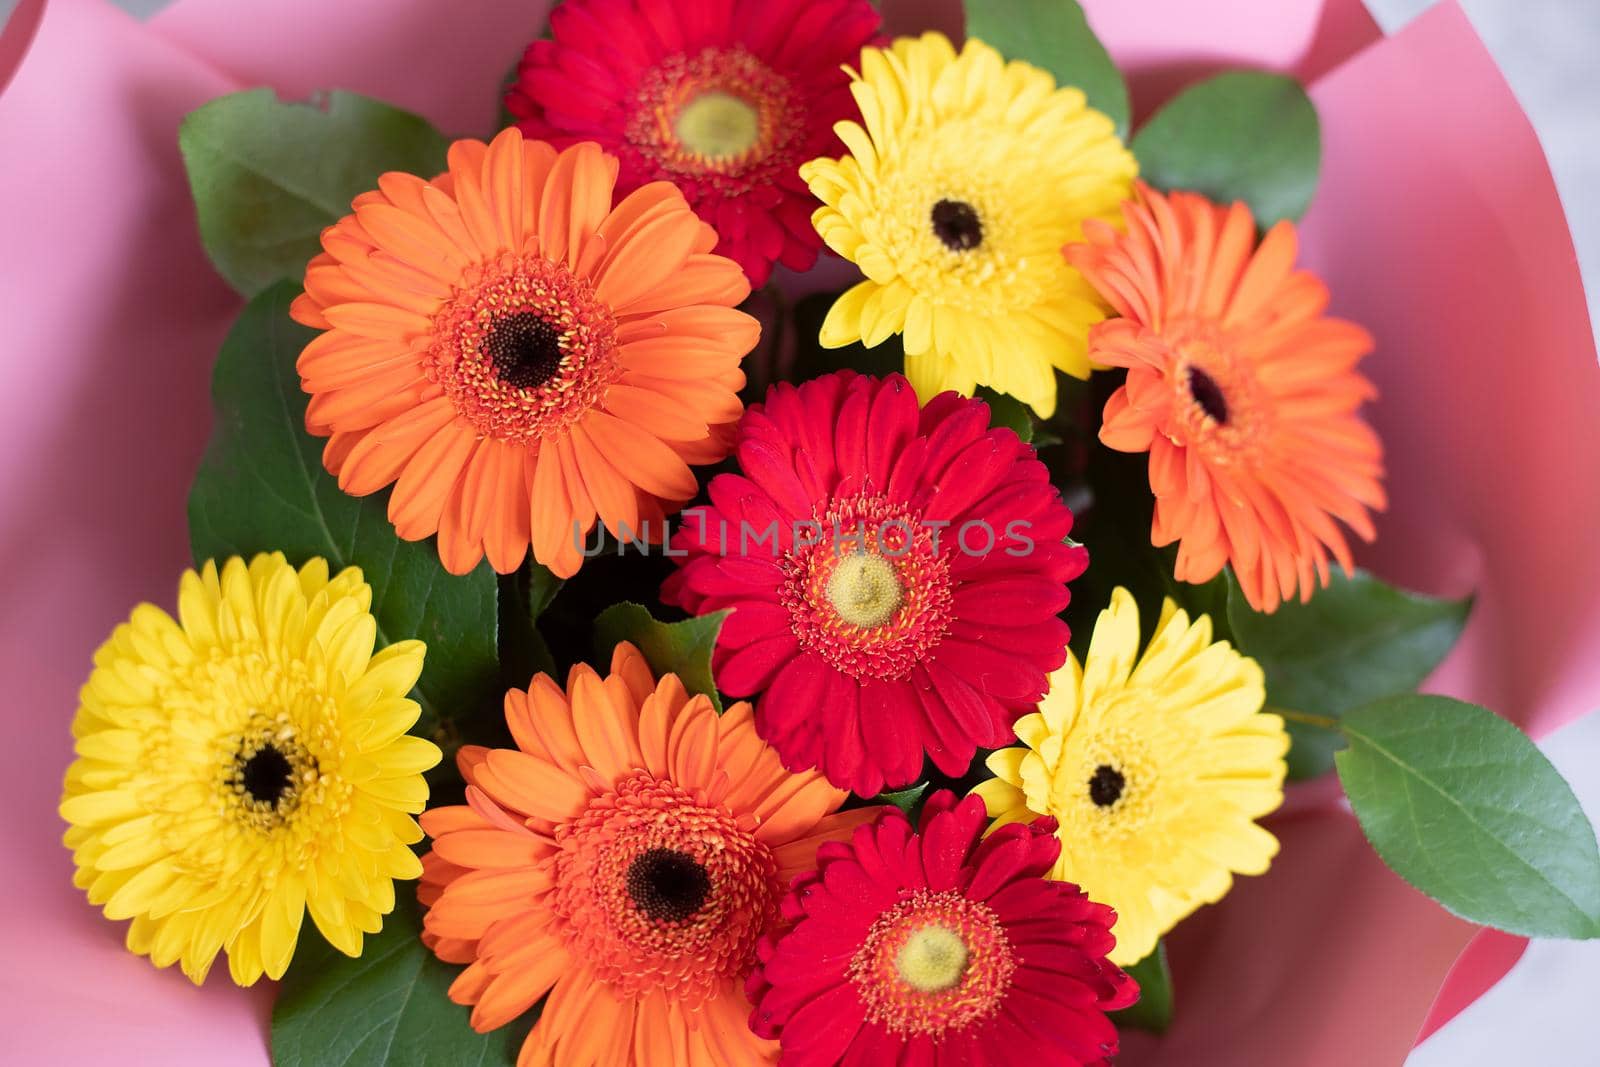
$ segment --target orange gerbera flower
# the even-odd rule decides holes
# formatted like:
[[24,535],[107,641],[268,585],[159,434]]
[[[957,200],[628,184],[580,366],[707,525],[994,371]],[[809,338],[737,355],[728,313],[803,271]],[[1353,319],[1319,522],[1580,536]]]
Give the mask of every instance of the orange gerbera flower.
[[1123,317],[1102,323],[1090,335],[1090,358],[1099,364],[1128,369],[1127,381],[1107,402],[1099,438],[1109,447],[1126,452],[1149,451],[1149,478],[1155,497],[1152,539],[1157,546],[1179,541],[1176,578],[1204,583],[1230,562],[1251,606],[1268,613],[1297,592],[1305,601],[1316,583],[1327,584],[1330,553],[1347,571],[1354,564],[1338,518],[1369,542],[1375,534],[1369,511],[1385,506],[1381,443],[1358,411],[1376,390],[1354,367],[1373,347],[1369,333],[1353,324],[1324,316],[1329,294],[1322,281],[1294,268],[1298,240],[1292,223],[1279,222],[1256,248],[1255,223],[1243,203],[1224,208],[1190,192],[1162,196],[1141,183],[1137,201],[1125,205],[1126,234],[1098,221],[1085,225],[1088,243],[1069,246],[1064,253]]
[[877,807],[834,813],[847,794],[815,772],[787,774],[775,752],[757,737],[749,704],[735,704],[719,717],[705,696],[689,696],[675,674],[655,682],[637,649],[622,643],[604,680],[585,664],[573,667],[565,694],[547,675],[506,696],[506,716],[518,750],[462,747],[457,760],[468,783],[467,805],[434,809],[421,817],[434,848],[423,860],[424,939],[443,960],[470,964],[449,989],[453,1001],[474,1005],[470,1023],[481,1032],[503,1025],[550,996],[519,1057],[519,1067],[735,1067],[776,1063],[778,1046],[751,1033],[743,981],[754,964],[757,940],[771,929],[790,879],[813,867],[817,848],[877,816]]
[[519,567],[531,542],[535,558],[565,578],[581,567],[581,542],[599,520],[619,538],[660,539],[666,519],[697,491],[689,465],[715,462],[728,453],[744,378],[738,364],[759,337],[756,321],[733,308],[750,290],[735,262],[710,253],[718,239],[670,182],[648,183],[612,206],[618,161],[588,142],[560,151],[508,128],[489,145],[466,139],[450,147],[447,172],[432,180],[390,172],[322,237],[324,252],[311,261],[293,317],[323,332],[301,354],[297,367],[311,399],[305,420],[311,433],[329,437],[323,461],[345,492],[364,496],[394,483],[387,513],[402,539],[419,540],[438,532],[440,558],[449,571],[465,574],[486,554],[498,572]]

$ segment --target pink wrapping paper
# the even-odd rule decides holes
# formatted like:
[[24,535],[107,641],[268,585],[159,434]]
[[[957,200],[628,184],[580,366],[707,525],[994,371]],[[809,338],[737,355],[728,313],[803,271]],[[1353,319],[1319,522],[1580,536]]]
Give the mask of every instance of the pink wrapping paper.
[[[54,807],[72,746],[66,729],[94,647],[141,597],[170,606],[186,553],[183,498],[207,431],[208,365],[237,305],[201,254],[174,138],[182,114],[215,94],[263,83],[295,96],[322,87],[352,88],[417,109],[456,135],[489,131],[498,82],[541,21],[546,4],[431,0],[182,0],[147,25],[92,0],[26,0],[0,41],[0,131],[9,166],[0,169],[8,386],[0,395],[0,575],[0,674],[9,682],[0,775],[10,830],[10,906],[0,911],[0,938],[13,965],[0,972],[0,1009],[8,1060],[74,1066],[140,1053],[174,1065],[264,1065],[269,988],[242,992],[215,978],[202,990],[121,950],[122,926],[104,921],[74,889]],[[1572,249],[1548,170],[1524,116],[1458,9],[1449,3],[1385,42],[1356,0],[1088,0],[1091,19],[1127,68],[1141,114],[1181,84],[1227,65],[1268,66],[1312,79],[1326,137],[1324,182],[1305,226],[1306,256],[1332,283],[1338,311],[1368,324],[1381,342],[1369,368],[1386,392],[1374,415],[1390,446],[1393,505],[1370,563],[1389,578],[1436,592],[1481,591],[1468,637],[1431,686],[1496,706],[1537,735],[1600,703],[1600,561],[1583,538],[1600,523],[1600,378]],[[1127,1065],[1399,1064],[1433,1006],[1433,1026],[1485,989],[1515,959],[1516,939],[1486,937],[1456,963],[1475,929],[1446,916],[1383,869],[1325,785],[1302,792],[1274,822],[1285,848],[1275,868],[1183,927],[1171,941],[1181,1012],[1166,1039],[1128,1035]],[[885,0],[900,29],[959,9],[951,0]]]

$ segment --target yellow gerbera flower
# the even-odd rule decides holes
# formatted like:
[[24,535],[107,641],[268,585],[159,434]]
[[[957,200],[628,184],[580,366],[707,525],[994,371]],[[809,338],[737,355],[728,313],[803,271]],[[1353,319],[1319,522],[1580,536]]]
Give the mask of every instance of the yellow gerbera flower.
[[78,864],[74,882],[112,919],[131,919],[127,946],[163,968],[179,960],[186,976],[201,983],[220,949],[227,951],[232,978],[242,986],[285,973],[307,910],[328,942],[353,957],[395,904],[393,880],[419,877],[422,866],[407,846],[422,838],[416,819],[429,792],[421,773],[439,762],[441,751],[429,741],[405,735],[421,711],[407,696],[420,674],[425,648],[418,640],[397,642],[374,654],[376,623],[369,610],[372,594],[359,569],[349,567],[330,580],[327,562],[315,558],[297,571],[278,553],[183,574],[176,621],[154,605],[141,604],[98,651],[73,727],[78,758],[68,770],[60,813],[71,825],[64,838]]
[[1054,676],[1039,711],[1015,724],[1022,746],[995,751],[987,763],[997,777],[976,787],[996,825],[1048,815],[1056,818],[1062,849],[1052,877],[1080,884],[1089,897],[1118,911],[1112,961],[1127,966],[1149,955],[1160,937],[1200,906],[1220,899],[1232,886],[1232,873],[1263,874],[1279,847],[1275,837],[1252,821],[1281,806],[1288,738],[1281,717],[1260,712],[1265,693],[1260,666],[1222,642],[1213,643],[1209,616],[1192,621],[1168,599],[1149,649],[1140,657],[1138,609],[1128,590],[1118,588],[1097,622],[1083,668],[1073,656]]
[[958,55],[945,35],[932,32],[863,51],[861,69],[851,87],[865,123],[844,122],[835,127],[850,154],[839,160],[817,159],[802,166],[800,173],[823,204],[812,220],[827,245],[859,266],[867,278],[837,300],[821,328],[821,344],[836,348],[859,340],[871,347],[903,331],[907,374],[923,401],[948,388],[970,395],[979,383],[1015,396],[1046,417],[1055,407],[1054,367],[1081,378],[1088,377],[1087,331],[1106,314],[1093,288],[1062,258],[1062,246],[1080,240],[1086,218],[1115,218],[1137,172],[1137,164],[1116,135],[1112,119],[1088,107],[1080,89],[1057,87],[1051,74],[1021,61],[1006,62],[992,47],[970,39]]

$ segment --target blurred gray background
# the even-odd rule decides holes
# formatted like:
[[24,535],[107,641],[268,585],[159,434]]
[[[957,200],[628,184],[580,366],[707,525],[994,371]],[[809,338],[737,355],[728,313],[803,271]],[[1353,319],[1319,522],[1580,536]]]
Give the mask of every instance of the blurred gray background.
[[[1563,198],[1590,291],[1591,315],[1600,322],[1600,198],[1593,193],[1600,185],[1600,45],[1600,0],[1461,0],[1472,21],[1493,52],[1543,140]],[[1408,1059],[1406,1067],[1500,1067],[1509,1063],[1577,1067],[1600,1063],[1593,1036],[1593,991],[1600,988],[1600,943],[1536,942],[1510,976],[1464,1015],[1430,1039]],[[1559,732],[1540,744],[1574,786],[1591,817],[1600,822],[1600,717],[1598,713]],[[1436,0],[1365,0],[1388,32],[1399,28],[1432,5]],[[114,0],[140,18],[162,8],[169,0]],[[17,0],[0,0],[0,20],[9,15]]]

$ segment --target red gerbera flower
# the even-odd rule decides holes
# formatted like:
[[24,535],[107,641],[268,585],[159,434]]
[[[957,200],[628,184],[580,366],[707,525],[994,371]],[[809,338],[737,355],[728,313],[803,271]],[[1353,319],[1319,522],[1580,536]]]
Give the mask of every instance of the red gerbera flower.
[[816,204],[797,172],[801,162],[840,152],[832,124],[855,114],[844,65],[858,63],[861,49],[876,36],[880,18],[868,0],[566,0],[551,13],[551,38],[530,44],[505,102],[524,133],[559,146],[593,140],[621,159],[620,194],[659,179],[676,184],[703,220],[713,225],[722,239],[716,251],[739,262],[755,287],[766,283],[774,260],[799,271],[811,267],[822,244],[809,219]]
[[797,878],[782,906],[791,928],[764,939],[746,989],[754,1006],[750,1027],[761,1036],[779,1039],[784,1067],[832,1067],[837,1064],[915,1064],[919,1067],[969,1067],[1021,1063],[1071,1067],[1103,1063],[1118,1050],[1117,1032],[1104,1013],[1131,1005],[1139,994],[1132,979],[1105,958],[1114,944],[1112,909],[1090,901],[1076,886],[1047,878],[1059,850],[1052,819],[1009,824],[980,840],[986,820],[982,799],[940,792],[927,801],[918,835],[897,810],[818,850],[818,871]]
[[1047,692],[1046,675],[1064,662],[1068,631],[1057,615],[1070,600],[1066,583],[1086,568],[1086,552],[1065,540],[1073,519],[1032,450],[1007,428],[991,428],[987,404],[946,392],[919,411],[913,388],[900,374],[879,379],[842,372],[799,385],[778,384],[740,423],[737,457],[744,474],[721,474],[709,484],[710,505],[687,512],[672,546],[687,553],[661,592],[664,600],[700,614],[731,607],[712,660],[719,688],[733,696],[757,695],[757,726],[792,770],[820,767],[833,783],[866,796],[919,778],[925,752],[946,774],[964,774],[977,746],[994,747],[1010,741],[1012,724]]

